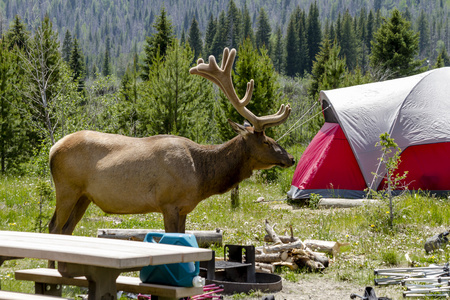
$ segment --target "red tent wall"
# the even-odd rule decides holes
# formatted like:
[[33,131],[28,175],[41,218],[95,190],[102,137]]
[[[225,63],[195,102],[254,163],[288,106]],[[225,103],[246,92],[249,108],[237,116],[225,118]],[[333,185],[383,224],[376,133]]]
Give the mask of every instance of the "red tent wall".
[[288,196],[294,199],[309,198],[311,193],[321,194],[324,197],[337,197],[356,198],[363,197],[366,185],[359,167],[347,140],[341,128],[338,123],[325,123],[313,139],[303,154],[294,173],[291,190],[289,191]]
[[[405,171],[409,171],[406,177],[403,181],[400,186],[407,186],[409,190],[427,190],[433,193],[443,194],[450,190],[450,143],[437,143],[433,144],[430,144],[411,146],[405,149],[401,154],[401,162],[397,171],[395,172],[398,174],[404,174]],[[382,181],[378,189],[383,189],[386,183]]]

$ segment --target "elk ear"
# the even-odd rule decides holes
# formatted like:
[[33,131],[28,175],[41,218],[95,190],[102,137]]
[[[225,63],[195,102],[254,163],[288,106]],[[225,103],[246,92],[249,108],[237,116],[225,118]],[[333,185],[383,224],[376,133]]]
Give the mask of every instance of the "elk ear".
[[229,124],[230,124],[235,132],[239,134],[244,134],[250,133],[250,131],[251,127],[246,127],[242,125],[238,124],[234,122],[229,119],[228,120]]

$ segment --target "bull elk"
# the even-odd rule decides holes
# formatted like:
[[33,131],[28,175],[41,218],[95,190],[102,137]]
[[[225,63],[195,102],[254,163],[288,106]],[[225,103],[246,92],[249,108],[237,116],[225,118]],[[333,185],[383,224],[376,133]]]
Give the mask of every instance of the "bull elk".
[[264,134],[264,129],[284,122],[290,114],[291,107],[282,105],[277,113],[269,116],[257,117],[245,107],[251,99],[254,85],[253,79],[248,84],[245,96],[242,100],[236,95],[231,78],[231,71],[236,53],[235,48],[230,51],[226,48],[223,54],[222,64],[219,69],[214,57],[210,56],[208,65],[199,58],[198,65],[190,70],[190,74],[198,74],[218,85],[239,113],[255,127],[245,127],[228,120],[238,135],[226,143],[219,145],[200,145],[184,137],[165,135],[137,138],[91,131],[80,131],[66,136],[57,142],[51,149],[49,159],[56,192],[56,208],[49,225],[49,233],[71,234],[92,201],[105,212],[113,214],[139,214],[151,212],[163,213],[165,232],[185,232],[186,215],[194,209],[199,202],[215,194],[225,193],[243,180],[251,176],[253,170],[269,168],[276,165],[283,167],[288,167],[294,164],[294,158],[273,140]]

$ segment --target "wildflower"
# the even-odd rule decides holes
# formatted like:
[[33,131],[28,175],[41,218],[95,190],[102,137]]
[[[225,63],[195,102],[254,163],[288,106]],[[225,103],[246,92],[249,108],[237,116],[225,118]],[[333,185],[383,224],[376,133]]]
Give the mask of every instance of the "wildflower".
[[389,214],[389,211],[386,211],[386,214]]
[[373,228],[376,226],[373,224],[369,225]]
[[349,236],[347,233],[345,237],[348,238]]

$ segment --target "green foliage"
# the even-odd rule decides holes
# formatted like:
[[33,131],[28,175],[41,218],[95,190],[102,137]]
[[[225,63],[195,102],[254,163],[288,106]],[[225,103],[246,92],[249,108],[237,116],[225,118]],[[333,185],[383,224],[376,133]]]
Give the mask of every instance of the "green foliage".
[[317,209],[321,198],[322,198],[322,196],[317,194],[311,193],[308,202],[308,207],[312,209]]
[[270,49],[270,41],[269,43],[271,32],[271,28],[269,22],[269,18],[263,7],[261,7],[257,21],[257,25],[255,37],[256,45],[257,48],[260,48],[265,47],[266,49]]
[[308,49],[309,51],[308,56],[310,59],[308,67],[308,71],[311,72],[312,65],[313,59],[317,54],[320,50],[320,44],[322,40],[322,33],[320,20],[319,15],[319,10],[318,6],[317,1],[311,3],[309,10],[307,21],[307,29]]
[[17,63],[18,59],[16,51],[21,51],[17,48],[13,51],[9,51],[5,41],[0,44],[0,174],[11,173],[19,173],[23,172],[21,164],[29,158],[30,152],[30,143],[31,139],[30,135],[32,130],[27,127],[25,120],[21,117],[20,110],[24,108],[17,89],[20,89],[23,79],[21,75],[20,69]]
[[358,61],[358,43],[354,25],[353,23],[353,19],[347,10],[343,17],[341,38],[338,42],[341,50],[340,55],[345,61],[348,69],[352,70],[355,68]]
[[[252,78],[254,81],[254,88],[252,98],[246,107],[256,115],[259,116],[273,114],[277,108],[280,96],[278,89],[277,76],[273,69],[273,66],[266,50],[259,51],[254,48],[250,40],[246,39],[240,47],[238,52],[239,57],[235,63],[235,72],[232,77],[234,87],[238,96],[243,97],[247,89],[247,84]],[[227,124],[227,118],[235,122],[243,124],[244,118],[239,114],[222,92],[219,99],[219,107],[216,107],[215,118],[218,125],[219,135],[222,140],[228,140],[235,136],[235,134],[231,127]],[[266,132],[269,136],[273,133],[272,128],[269,128]]]
[[65,34],[65,35],[62,47],[62,56],[63,60],[67,63],[69,63],[72,51],[72,43],[73,43],[71,34],[69,30],[67,30]]
[[200,57],[200,56],[203,51],[203,47],[202,43],[201,34],[198,25],[198,21],[194,18],[192,21],[189,32],[188,39],[189,46],[191,47],[194,53],[194,58],[196,58]]
[[69,61],[69,65],[71,69],[73,72],[73,80],[77,80],[79,82],[80,90],[82,89],[84,76],[85,73],[84,58],[82,51],[78,43],[78,40],[75,38],[73,41],[73,45],[70,56]]
[[48,139],[53,145],[55,142],[55,133],[56,121],[51,113],[51,107],[61,92],[61,88],[58,84],[61,78],[61,58],[59,50],[59,44],[56,32],[53,31],[53,26],[48,16],[46,16],[37,29],[31,41],[27,53],[18,53],[22,61],[21,66],[25,76],[25,83],[24,88],[21,92],[27,102],[27,105],[30,111],[31,123],[38,128],[41,138]]
[[140,91],[141,95],[138,100],[139,135],[172,134],[184,136],[198,142],[205,142],[211,139],[213,132],[208,124],[212,118],[212,86],[205,83],[201,77],[189,75],[189,71],[194,55],[189,47],[181,47],[175,42],[167,51],[165,60],[160,57],[156,57],[151,66],[148,81],[142,83]]
[[150,68],[154,61],[158,58],[163,58],[166,54],[169,47],[173,44],[174,40],[173,26],[171,22],[168,18],[166,10],[164,6],[161,9],[160,14],[157,18],[153,27],[156,32],[150,37],[146,37],[146,43],[144,47],[145,57],[143,61],[143,65],[141,66],[142,72],[141,77],[143,81],[149,80],[150,74]]
[[[389,210],[388,212],[389,214],[388,224],[391,229],[393,227],[394,217],[394,208],[393,191],[401,188],[401,184],[406,177],[408,172],[406,171],[401,175],[396,172],[401,161],[400,156],[401,150],[395,142],[393,138],[392,139],[388,133],[384,133],[380,135],[380,141],[375,145],[381,147],[382,154],[379,159],[380,163],[384,166],[385,171],[385,175],[382,176],[386,183],[385,182],[386,189],[381,192],[369,191],[369,194],[373,197],[380,198],[384,202],[388,202]],[[377,174],[373,174],[376,176],[381,176]]]
[[47,224],[50,219],[50,215],[46,209],[45,211],[45,207],[49,205],[54,198],[53,190],[49,181],[39,180],[36,186],[36,191],[39,201],[38,199],[39,212],[35,222],[35,230],[38,232],[44,232],[47,227]]
[[386,264],[391,266],[395,266],[399,264],[401,260],[400,255],[396,250],[392,249],[388,249],[386,250],[381,252],[381,260]]
[[22,22],[20,16],[16,15],[12,26],[6,35],[6,41],[8,44],[8,49],[11,50],[15,47],[16,47],[21,50],[26,50],[27,48],[28,41],[29,37],[29,33],[26,29],[26,25]]
[[108,76],[112,74],[111,70],[110,55],[110,39],[109,36],[106,40],[105,52],[104,55],[102,71],[103,76]]
[[385,21],[374,35],[374,39],[372,42],[372,53],[370,57],[371,65],[379,74],[379,76],[384,76],[388,78],[396,78],[416,74],[422,70],[418,68],[423,64],[423,60],[416,60],[414,59],[419,50],[419,34],[414,32],[410,27],[410,23],[403,18],[398,10],[394,9],[389,19]]

